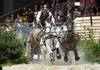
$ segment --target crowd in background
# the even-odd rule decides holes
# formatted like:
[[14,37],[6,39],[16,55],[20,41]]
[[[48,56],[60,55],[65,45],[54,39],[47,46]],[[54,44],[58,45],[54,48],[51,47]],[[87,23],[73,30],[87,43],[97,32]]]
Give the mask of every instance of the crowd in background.
[[99,9],[100,7],[93,6],[91,7],[92,6],[88,4],[87,3],[85,7],[79,6],[73,6],[73,4],[72,0],[67,0],[64,2],[59,2],[59,0],[52,0],[55,2],[51,2],[47,3],[49,2],[44,3],[46,2],[42,0],[37,4],[33,5],[32,7],[24,8],[19,11],[14,15],[14,14],[9,15],[11,16],[6,16],[4,20],[3,19],[3,23],[11,23],[15,22],[16,24],[16,22],[23,23],[32,23],[34,21],[37,14],[39,10],[41,10],[44,4],[47,4],[49,9],[52,13],[56,21],[65,21],[66,19],[66,18],[70,17],[68,18],[72,17],[72,13],[74,13],[73,16],[74,20],[76,17],[83,16],[89,16],[92,8],[92,14],[91,12],[92,16],[99,16],[100,14],[100,10]]

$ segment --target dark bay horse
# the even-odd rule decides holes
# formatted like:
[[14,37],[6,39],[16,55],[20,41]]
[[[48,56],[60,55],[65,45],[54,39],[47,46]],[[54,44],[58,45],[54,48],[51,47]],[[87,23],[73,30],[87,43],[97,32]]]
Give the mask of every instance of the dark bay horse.
[[65,37],[63,37],[61,45],[64,51],[64,59],[66,63],[68,61],[68,57],[69,51],[73,51],[75,56],[75,60],[77,61],[81,58],[78,56],[77,48],[78,47],[76,47],[78,42],[80,38],[79,39],[79,35],[72,31],[68,31],[66,35],[63,36]]

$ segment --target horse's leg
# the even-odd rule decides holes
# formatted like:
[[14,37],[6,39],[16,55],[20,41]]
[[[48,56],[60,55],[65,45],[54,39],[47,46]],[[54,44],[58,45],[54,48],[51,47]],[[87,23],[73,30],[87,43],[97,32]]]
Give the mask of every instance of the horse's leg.
[[68,53],[69,55],[68,50],[66,50],[64,54],[64,61],[67,62],[68,60]]
[[44,61],[46,61],[46,57],[47,51],[44,50],[43,54],[44,58]]
[[75,56],[75,60],[78,61],[80,58],[78,54],[76,47],[73,51]]
[[30,61],[33,62],[34,52],[34,48],[31,48],[30,57]]
[[40,51],[41,53],[40,48],[38,45],[37,51],[38,49],[37,55],[38,53],[38,59],[40,59]]
[[52,53],[51,47],[50,49],[52,42],[51,44],[51,39],[47,39],[45,42],[47,50],[48,50],[49,54]]
[[56,45],[56,49],[57,59],[61,59],[61,56],[59,48],[60,44],[58,40],[59,39],[55,39]]
[[51,49],[52,43],[52,39],[48,39],[44,42],[46,43],[46,47],[49,53],[51,62],[53,63],[55,61],[52,50]]
[[38,54],[38,61],[40,58],[40,54]]
[[41,50],[43,62],[47,61],[46,60],[46,55],[47,51],[45,43],[45,41],[43,45],[41,45]]

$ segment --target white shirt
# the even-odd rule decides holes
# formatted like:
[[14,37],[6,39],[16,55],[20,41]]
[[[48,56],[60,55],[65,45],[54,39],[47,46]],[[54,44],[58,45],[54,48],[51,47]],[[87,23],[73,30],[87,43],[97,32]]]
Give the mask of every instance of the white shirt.
[[[37,15],[36,20],[38,23],[40,22],[40,18],[42,11],[43,10],[39,11]],[[52,16],[51,20],[51,24],[52,22],[54,25],[55,21],[55,20],[51,12],[48,10],[49,14],[49,18],[50,17]]]

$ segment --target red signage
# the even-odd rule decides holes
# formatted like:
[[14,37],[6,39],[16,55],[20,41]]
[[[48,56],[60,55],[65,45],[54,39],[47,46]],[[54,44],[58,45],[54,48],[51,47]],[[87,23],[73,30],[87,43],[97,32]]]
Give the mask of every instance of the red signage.
[[84,6],[86,2],[86,4],[91,4],[95,6],[96,4],[96,0],[80,0],[81,6]]

